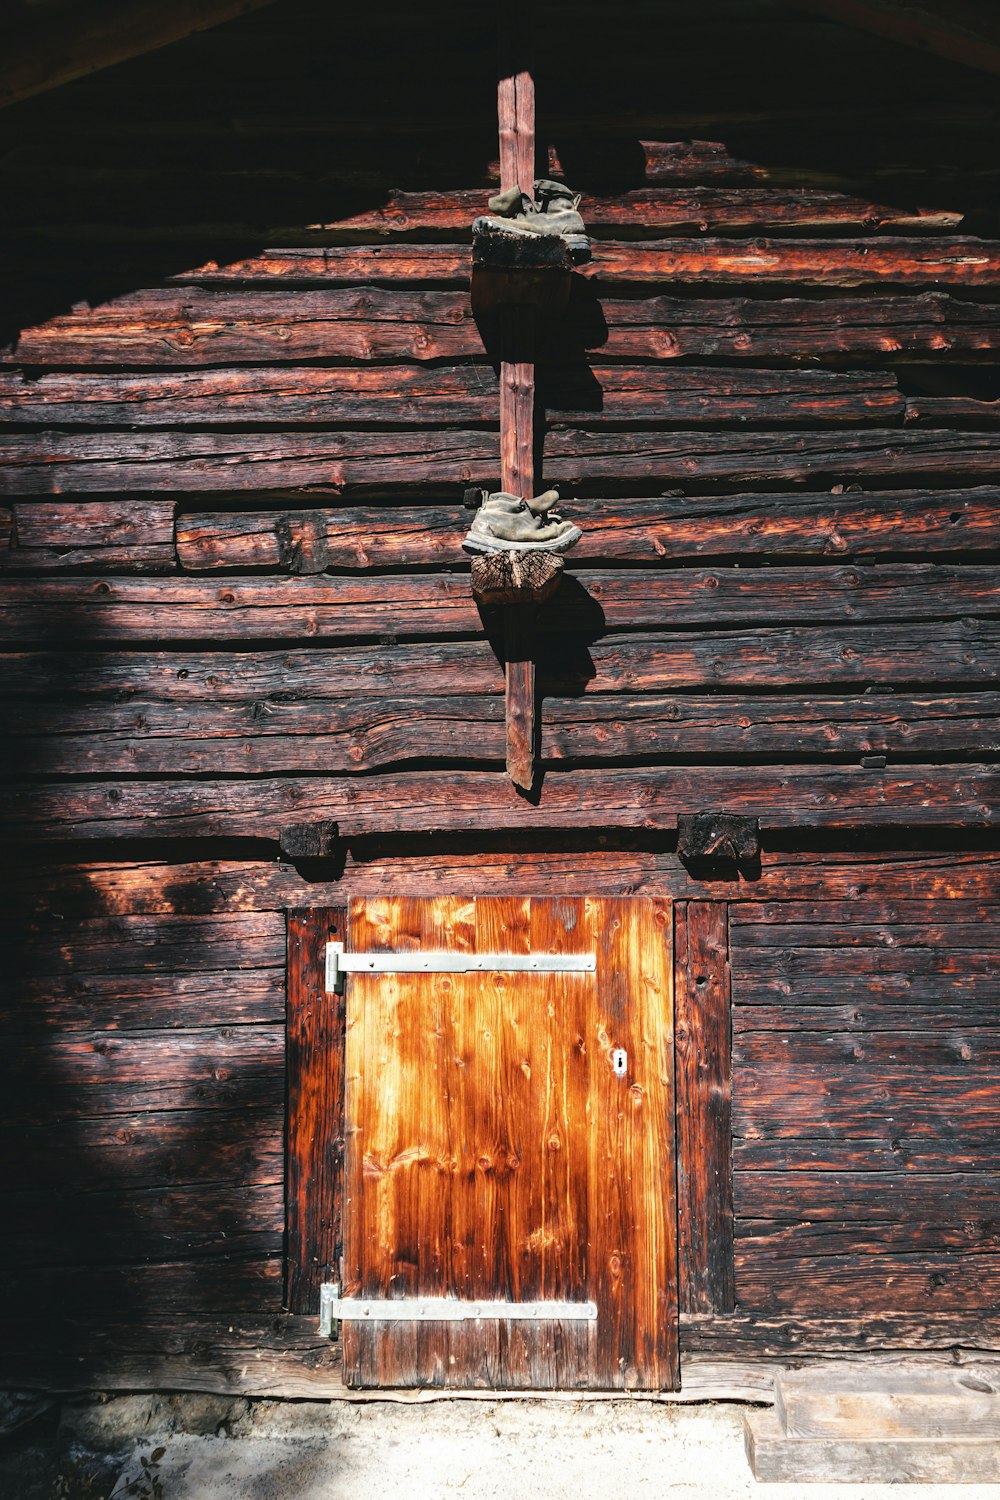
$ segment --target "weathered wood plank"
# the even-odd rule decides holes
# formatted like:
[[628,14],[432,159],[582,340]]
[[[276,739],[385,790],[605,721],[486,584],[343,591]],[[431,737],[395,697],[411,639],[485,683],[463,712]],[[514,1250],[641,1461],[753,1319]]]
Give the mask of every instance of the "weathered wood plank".
[[[887,285],[906,287],[994,287],[1000,283],[1000,246],[995,242],[968,237],[911,239],[881,235],[860,240],[756,239],[752,241],[713,239],[632,242],[594,241],[593,260],[578,273],[599,284],[650,283],[729,285],[744,283],[832,287]],[[471,271],[471,252],[464,246],[394,244],[390,246],[281,248],[223,266],[213,262],[170,278],[173,282],[233,286],[372,284],[466,284]]]
[[21,1123],[46,1125],[56,1116],[64,1120],[161,1110],[244,1109],[252,1111],[275,1106],[284,1096],[284,1030],[277,1026],[242,1026],[229,1028],[205,1027],[190,1031],[99,1033],[92,1036],[49,1036],[43,1041],[26,1039],[0,1059],[0,1072],[13,1111]]
[[[192,577],[10,580],[0,599],[0,638],[12,642],[43,642],[61,634],[78,641],[127,640],[351,639],[368,635],[406,637],[442,634],[478,634],[482,625],[465,577],[458,573],[408,577],[233,577],[217,581]],[[558,593],[538,610],[538,630],[544,634],[661,625],[664,620],[711,625],[786,622],[863,622],[994,614],[997,609],[997,568],[889,564],[872,566],[602,572],[589,570],[565,579]]]
[[244,965],[260,969],[284,966],[284,924],[280,914],[260,912],[180,915],[132,915],[67,924],[52,919],[33,924],[21,936],[19,959],[24,972],[35,974],[139,974],[169,967],[174,973],[237,969]]
[[16,1267],[104,1264],[110,1257],[123,1260],[184,1258],[194,1260],[279,1254],[283,1244],[283,1182],[235,1186],[219,1183],[123,1190],[107,1184],[85,1191],[54,1193],[47,1184],[34,1190],[5,1193],[0,1201],[10,1219],[0,1252],[0,1264],[5,1274]]
[[[624,501],[588,500],[574,507],[586,520],[585,532],[573,551],[573,561],[662,561],[679,556],[841,556],[991,550],[1000,545],[1000,491],[986,486],[972,490],[878,492],[864,495],[763,495],[638,499]],[[454,561],[456,535],[467,518],[457,504],[399,508],[380,506],[182,513],[177,522],[177,553],[184,569],[195,572],[255,567],[309,574],[344,567],[410,567]]]
[[159,1111],[76,1120],[71,1133],[60,1123],[25,1127],[7,1123],[8,1160],[4,1172],[5,1189],[42,1188],[51,1193],[108,1188],[125,1190],[194,1184],[253,1184],[282,1182],[284,1175],[283,1110],[275,1108],[253,1111]]
[[[841,902],[832,897],[829,901],[810,900],[778,905],[753,901],[741,903],[730,919],[733,929],[791,923],[804,924],[839,922],[852,923],[857,920],[866,922],[907,923],[993,922],[1000,916],[1000,908],[959,898],[943,903],[928,899],[900,899],[891,895],[884,897],[868,895],[862,905]],[[736,934],[743,941],[744,933]]]
[[969,1359],[976,1350],[1000,1350],[1000,1319],[977,1310],[965,1314],[959,1311],[888,1312],[873,1308],[860,1315],[819,1316],[742,1314],[723,1317],[712,1315],[681,1315],[682,1348],[689,1353],[710,1353],[718,1357],[756,1357],[860,1352],[948,1351]]
[[[484,360],[484,347],[465,292],[399,292],[375,287],[320,290],[223,292],[193,287],[139,292],[100,306],[51,318],[46,323],[23,331],[13,349],[0,355],[0,365],[22,363],[41,367],[123,365],[164,367],[328,361]],[[579,296],[560,339],[574,348],[599,346],[603,360],[728,358],[733,359],[851,357],[988,357],[1000,347],[1000,307],[958,300],[938,291],[919,295],[825,299],[691,299],[660,297],[636,300],[602,299],[604,327],[595,328],[593,301]],[[546,348],[547,359],[559,351]]]
[[[982,976],[969,976],[969,982],[951,986],[947,976],[939,978],[930,1003],[926,1003],[930,981],[927,975],[906,988],[908,1002],[892,991],[893,980],[897,990],[904,987],[904,976],[895,976],[867,997],[855,975],[841,988],[840,1003],[812,1004],[813,994],[787,996],[785,1005],[774,995],[775,1004],[759,1003],[759,996],[752,995],[737,1007],[734,1017],[735,1036],[759,1032],[839,1033],[856,1036],[862,1050],[869,1033],[897,1034],[900,1046],[904,1041],[899,1032],[911,1037],[919,1030],[921,1044],[916,1048],[922,1055],[930,1037],[943,1036],[953,1061],[963,1061],[964,1031],[995,1023],[996,1007],[986,985],[974,981]],[[820,988],[829,995],[832,985],[820,980]],[[740,983],[741,1001],[746,992]]]
[[[716,631],[668,635],[608,635],[585,646],[571,637],[540,637],[542,687],[550,695],[616,692],[671,692],[715,686],[773,688],[822,682],[826,687],[904,686],[908,684],[987,686],[1000,674],[1000,621],[966,619],[894,625]],[[371,647],[275,648],[266,652],[183,649],[172,651],[13,652],[4,657],[4,681],[7,700],[34,701],[61,696],[67,701],[126,701],[131,698],[179,704],[241,702],[276,698],[337,700],[352,694],[381,698],[405,695],[416,684],[435,697],[501,693],[504,679],[488,643],[482,641],[388,644]]]
[[[11,768],[44,768],[44,774],[319,772],[357,772],[434,759],[499,763],[506,754],[504,707],[498,697],[420,697],[343,700],[282,697],[221,704],[132,700],[124,704],[35,703],[7,709],[7,757]],[[798,698],[785,695],[636,697],[628,694],[547,699],[540,748],[541,763],[724,755],[744,759],[782,755],[788,760],[880,752],[898,755],[964,755],[1000,750],[1000,693],[941,697],[908,695]],[[929,927],[813,926],[746,928],[741,940],[749,945],[832,946],[838,941],[865,946],[941,941],[941,922]],[[948,929],[948,940],[967,945],[976,929]]]
[[999,912],[992,909],[963,922],[960,916],[945,909],[933,917],[911,922],[887,920],[874,925],[866,920],[867,913],[859,910],[857,922],[833,919],[829,921],[796,922],[792,915],[786,924],[747,925],[740,934],[745,949],[780,949],[784,951],[818,948],[917,948],[980,949],[984,943],[1000,942]]
[[288,914],[287,1134],[288,1166],[285,1226],[287,1235],[286,1302],[292,1312],[318,1314],[320,1285],[340,1278],[340,1254],[342,1246],[344,1122],[344,999],[325,990],[325,945],[329,939],[346,937],[346,907],[309,908]]
[[24,838],[170,838],[250,836],[275,840],[287,822],[333,820],[347,839],[412,832],[532,829],[671,829],[679,813],[722,804],[758,817],[768,829],[839,828],[905,823],[923,827],[976,828],[994,826],[1000,819],[1000,777],[994,768],[970,765],[958,769],[922,766],[889,769],[800,767],[720,768],[687,766],[657,770],[590,770],[548,777],[538,806],[520,799],[500,772],[471,770],[341,778],[199,779],[55,784],[39,782],[11,786],[2,802],[9,835]]
[[[0,1006],[0,1029],[15,1034],[36,1031],[122,1031],[147,1028],[195,1028],[208,1020],[223,1026],[282,1020],[284,1015],[284,980],[281,968],[256,969],[244,964],[232,969],[204,968],[186,973],[175,952],[162,954],[163,972],[149,968],[133,973],[90,973],[69,965],[65,974],[24,975],[19,948],[24,939],[25,926],[14,927],[11,919],[12,930],[7,939],[20,972]],[[161,906],[172,906],[168,887]],[[46,934],[47,942],[58,941],[61,933]],[[191,931],[191,942],[197,942],[197,931]]]
[[788,1029],[772,1032],[759,1028],[741,1030],[734,1041],[733,1064],[742,1070],[762,1066],[831,1066],[839,1073],[844,1065],[866,1067],[924,1066],[930,1069],[960,1069],[967,1065],[973,1077],[977,1068],[1000,1066],[1000,1030],[990,1025],[975,1025],[975,1017],[964,1027],[947,1030],[942,1027],[925,1030],[916,1011],[910,1032],[851,1031]]
[[[862,1173],[865,1181],[882,1173],[914,1175],[917,1185],[923,1174],[968,1174],[981,1184],[995,1185],[995,1175],[1000,1169],[1000,1147],[995,1143],[968,1143],[951,1135],[943,1140],[877,1142],[821,1140],[771,1141],[752,1139],[734,1141],[734,1166],[741,1179],[739,1190],[751,1201],[770,1201],[776,1186],[770,1181],[776,1173],[782,1176],[815,1175],[818,1180],[836,1178],[836,1174]],[[749,1181],[751,1177],[760,1177],[760,1188]]]
[[[151,1317],[168,1315],[181,1344],[203,1318],[234,1322],[233,1313],[241,1313],[238,1324],[244,1326],[265,1314],[281,1322],[281,1256],[235,1256],[101,1265],[24,1268],[8,1271],[0,1288],[0,1307],[12,1339],[17,1339],[22,1361],[39,1341],[46,1344],[50,1352],[76,1346],[79,1361],[80,1326],[116,1327],[121,1338],[127,1326],[145,1325]],[[34,1319],[34,1337],[26,1339],[27,1326]],[[5,1341],[4,1354],[12,1346]]]
[[748,1244],[745,1256],[738,1251],[736,1284],[741,1305],[767,1315],[784,1310],[800,1316],[822,1316],[832,1305],[864,1315],[869,1308],[922,1313],[944,1310],[993,1312],[1000,1294],[1000,1253],[934,1253],[922,1250],[910,1254],[884,1252],[869,1257],[853,1255],[777,1260],[764,1253],[756,1254]]
[[681,1309],[688,1312],[728,1312],[734,1309],[731,1095],[732,1075],[727,915],[725,903],[690,901],[677,907],[675,919],[675,1041],[677,1100],[678,1223]]
[[[381,424],[405,426],[443,424],[496,426],[500,390],[492,368],[481,365],[364,367],[235,368],[186,371],[151,371],[145,374],[59,372],[28,380],[20,371],[0,371],[0,419],[22,425],[166,427],[264,423],[270,426]],[[889,423],[902,420],[905,405],[894,376],[888,373],[797,369],[769,370],[611,365],[597,363],[589,371],[539,371],[542,402],[562,420],[631,425],[735,422],[757,424],[834,422]]]
[[0,553],[0,569],[7,571],[33,571],[42,572],[99,567],[139,572],[168,572],[178,566],[174,540],[174,502],[148,499],[139,501],[33,503],[14,507],[11,545]]
[[734,1085],[734,1133],[739,1136],[765,1136],[775,1139],[793,1139],[798,1136],[870,1139],[961,1137],[993,1140],[1000,1128],[1000,1103],[993,1068],[955,1067],[930,1070],[921,1066],[894,1066],[790,1064],[777,1062],[740,1071]]
[[[589,231],[713,231],[768,231],[774,228],[817,229],[835,226],[839,228],[952,229],[962,220],[959,212],[937,209],[904,209],[816,189],[778,190],[767,188],[672,188],[664,190],[646,187],[607,198],[585,194],[579,207]],[[331,239],[450,232],[465,240],[474,215],[485,210],[485,195],[481,190],[447,193],[396,192],[383,206],[318,225]]]
[[981,400],[958,396],[942,397],[920,396],[908,398],[906,402],[905,420],[907,425],[938,427],[994,427],[1000,424],[1000,400]]
[[[354,432],[292,433],[66,433],[46,430],[35,435],[0,436],[0,494],[13,496],[185,490],[194,492],[314,489],[317,493],[494,483],[497,475],[496,439],[492,435],[434,429],[407,434]],[[543,439],[548,478],[561,485],[674,480],[696,485],[725,481],[735,484],[915,480],[939,480],[951,484],[972,483],[1000,475],[1000,433],[950,432],[938,429],[861,429],[834,435],[828,432],[579,431],[550,428]]]
[[[735,1196],[742,1238],[752,1238],[766,1231],[759,1227],[747,1227],[745,1220],[772,1220],[799,1226],[820,1223],[832,1226],[842,1235],[856,1234],[860,1247],[867,1233],[875,1224],[901,1225],[901,1232],[917,1234],[921,1223],[937,1226],[949,1225],[971,1245],[996,1236],[994,1224],[1000,1202],[1000,1189],[985,1160],[982,1170],[923,1172],[801,1170],[780,1172],[738,1170],[735,1176]],[[772,1242],[771,1249],[778,1250],[779,1242]]]

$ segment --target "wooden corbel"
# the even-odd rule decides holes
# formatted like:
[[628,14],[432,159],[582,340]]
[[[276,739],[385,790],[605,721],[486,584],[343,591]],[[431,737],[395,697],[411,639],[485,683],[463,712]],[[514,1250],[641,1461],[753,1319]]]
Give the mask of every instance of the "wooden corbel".
[[751,869],[760,862],[760,829],[758,817],[707,811],[677,817],[677,853],[680,860],[693,872],[703,870],[707,873],[728,867]]

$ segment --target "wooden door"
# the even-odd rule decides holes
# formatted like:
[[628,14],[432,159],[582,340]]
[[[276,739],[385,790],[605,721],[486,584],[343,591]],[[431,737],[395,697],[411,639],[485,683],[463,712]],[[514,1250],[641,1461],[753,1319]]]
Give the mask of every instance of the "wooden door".
[[[596,1302],[597,1320],[343,1323],[344,1379],[357,1386],[441,1385],[516,1388],[659,1389],[678,1384],[672,1011],[672,915],[669,902],[648,900],[510,898],[360,899],[351,905],[347,949],[358,953],[427,950],[506,954],[595,953],[595,973],[350,974],[346,983],[344,1296],[364,1298],[443,1297],[470,1300]],[[616,1075],[614,1050],[625,1049],[626,1071]]]

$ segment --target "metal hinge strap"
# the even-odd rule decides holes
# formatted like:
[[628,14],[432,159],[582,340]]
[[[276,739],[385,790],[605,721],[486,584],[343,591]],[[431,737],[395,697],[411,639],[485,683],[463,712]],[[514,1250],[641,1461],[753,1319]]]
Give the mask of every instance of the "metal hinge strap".
[[333,1337],[335,1324],[341,1321],[445,1322],[498,1321],[596,1321],[598,1308],[593,1301],[581,1302],[544,1301],[526,1302],[484,1301],[468,1302],[453,1298],[430,1297],[391,1299],[365,1298],[341,1298],[338,1284],[325,1284],[320,1287],[320,1334]]
[[468,953],[445,951],[418,951],[379,953],[345,952],[342,942],[329,942],[326,946],[326,989],[331,992],[342,993],[345,974],[350,973],[384,974],[463,973],[477,972],[596,973],[596,954],[560,954],[550,953],[532,954]]

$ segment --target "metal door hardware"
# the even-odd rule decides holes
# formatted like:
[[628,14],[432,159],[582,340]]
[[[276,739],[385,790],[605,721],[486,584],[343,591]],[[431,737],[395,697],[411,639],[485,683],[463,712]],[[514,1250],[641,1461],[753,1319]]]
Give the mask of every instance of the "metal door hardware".
[[543,1301],[529,1302],[481,1301],[470,1302],[452,1298],[425,1297],[392,1299],[339,1297],[339,1284],[323,1284],[320,1289],[320,1334],[334,1337],[334,1325],[340,1321],[446,1322],[531,1321],[596,1321],[597,1307],[593,1301],[579,1302]]
[[326,946],[326,990],[342,994],[346,973],[388,974],[493,972],[497,971],[539,973],[596,973],[596,954],[476,954],[446,951],[414,951],[390,953],[367,953],[345,952],[342,942],[329,942]]
[[619,1077],[624,1077],[627,1072],[628,1066],[627,1052],[622,1048],[615,1048],[612,1053],[612,1065],[614,1073]]

